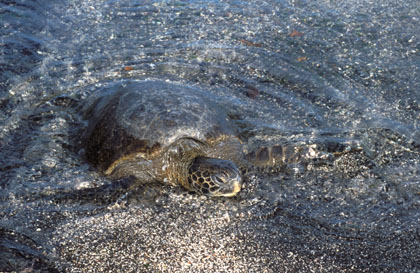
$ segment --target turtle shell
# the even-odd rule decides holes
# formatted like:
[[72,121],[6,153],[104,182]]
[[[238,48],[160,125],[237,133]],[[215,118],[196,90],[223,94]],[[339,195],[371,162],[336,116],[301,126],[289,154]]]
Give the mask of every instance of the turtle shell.
[[201,89],[162,81],[128,81],[103,88],[89,97],[84,109],[85,117],[89,120],[87,129],[84,136],[85,152],[87,159],[96,166],[109,174],[118,162],[140,157],[146,160],[158,158],[163,150],[176,140],[182,138],[191,138],[206,143],[212,142],[226,135],[232,135],[233,131],[228,121],[227,114],[212,98],[209,93]]

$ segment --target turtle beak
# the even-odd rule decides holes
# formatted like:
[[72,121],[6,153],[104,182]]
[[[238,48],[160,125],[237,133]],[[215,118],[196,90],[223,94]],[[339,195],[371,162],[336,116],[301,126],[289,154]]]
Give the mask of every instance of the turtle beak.
[[242,180],[240,172],[236,167],[234,168],[229,168],[222,173],[214,176],[213,179],[215,186],[219,189],[213,193],[215,196],[219,196],[230,197],[235,196],[241,189],[242,184],[241,181]]
[[220,196],[228,197],[232,197],[236,195],[241,189],[241,185],[240,181],[236,181],[232,183],[231,188],[228,192],[227,190],[226,193],[222,193],[222,191]]

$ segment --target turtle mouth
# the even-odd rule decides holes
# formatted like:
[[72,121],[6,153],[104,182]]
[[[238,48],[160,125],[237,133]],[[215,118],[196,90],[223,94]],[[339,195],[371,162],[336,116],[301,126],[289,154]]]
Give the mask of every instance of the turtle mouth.
[[226,160],[203,157],[199,157],[194,160],[192,165],[190,166],[188,176],[188,185],[190,189],[201,194],[212,196],[219,196],[230,197],[235,195],[241,190],[241,175],[239,170],[233,162]]
[[[241,187],[241,178],[239,172],[236,172],[236,170],[230,169],[229,172],[225,172],[222,174],[215,175],[211,177],[210,181],[211,181],[209,189],[209,194],[215,196],[223,196],[228,197],[236,195],[240,191]],[[202,192],[205,193],[203,190],[202,188]]]

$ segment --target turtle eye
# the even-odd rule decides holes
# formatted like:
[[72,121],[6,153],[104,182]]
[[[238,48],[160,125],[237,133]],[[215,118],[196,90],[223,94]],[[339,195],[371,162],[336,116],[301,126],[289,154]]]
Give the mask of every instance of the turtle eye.
[[216,181],[221,184],[225,183],[223,179],[218,176],[215,176]]

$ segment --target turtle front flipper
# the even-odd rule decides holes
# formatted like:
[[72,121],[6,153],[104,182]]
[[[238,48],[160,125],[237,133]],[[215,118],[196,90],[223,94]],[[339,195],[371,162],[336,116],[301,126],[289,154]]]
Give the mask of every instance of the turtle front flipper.
[[119,164],[115,164],[104,173],[115,179],[119,179],[125,177],[134,177],[139,185],[153,184],[164,179],[159,171],[159,166],[162,170],[162,163],[158,160],[146,160],[142,158],[134,158],[129,160],[121,160],[117,162]]
[[293,163],[301,162],[306,160],[321,159],[332,159],[333,154],[326,152],[320,151],[316,149],[316,145],[312,144],[301,146],[285,145],[263,146],[258,148],[250,152],[246,155],[247,159],[251,163],[256,166],[275,166]]
[[277,167],[286,166],[289,164],[299,163],[306,164],[313,163],[332,162],[337,158],[345,154],[356,150],[360,150],[360,147],[346,143],[334,142],[333,143],[321,142],[319,143],[288,143],[272,145],[258,145],[246,153],[246,159],[251,165],[259,167]]

